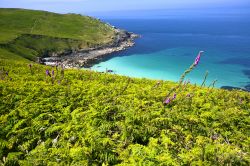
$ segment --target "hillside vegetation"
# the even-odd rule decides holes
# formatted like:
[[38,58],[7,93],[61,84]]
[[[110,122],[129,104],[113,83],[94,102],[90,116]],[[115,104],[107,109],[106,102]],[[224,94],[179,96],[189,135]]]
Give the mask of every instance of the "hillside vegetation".
[[[64,69],[60,66],[54,67],[45,66],[31,62],[21,54],[2,48],[0,52],[0,165],[31,165],[133,165],[214,165],[250,165],[250,93],[241,91],[230,91],[219,89],[201,87],[185,83],[180,86],[178,90],[174,91],[178,84],[173,82],[131,78],[112,74],[83,70]],[[164,98],[171,91],[171,102],[163,104]]]
[[68,51],[86,48],[99,46],[108,44],[112,42],[115,35],[114,29],[110,26],[96,19],[87,16],[83,16],[75,14],[58,14],[49,12],[20,9],[8,9],[0,8],[0,48],[6,49],[10,51],[18,54],[30,60],[36,60],[36,57],[50,54],[55,53],[61,53]]

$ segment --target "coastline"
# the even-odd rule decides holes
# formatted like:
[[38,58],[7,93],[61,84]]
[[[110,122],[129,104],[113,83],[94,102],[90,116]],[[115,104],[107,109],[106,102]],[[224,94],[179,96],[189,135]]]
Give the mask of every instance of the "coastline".
[[[73,68],[77,69],[85,67],[87,68],[92,67],[95,63],[99,61],[106,56],[107,56],[116,52],[122,51],[126,49],[135,45],[134,39],[135,39],[141,36],[130,32],[128,32],[124,30],[118,29],[115,28],[116,32],[116,37],[113,42],[106,45],[100,46],[98,47],[79,50],[70,51],[66,51],[62,53],[58,54],[55,53],[44,58],[43,57],[41,62],[40,63],[50,66],[55,66],[59,64],[61,64],[66,68],[71,69],[69,68]],[[225,85],[216,87],[218,88],[228,90],[230,91],[235,90],[239,90],[243,91],[250,92],[250,84],[249,84],[244,87],[230,86]]]
[[90,67],[97,61],[110,54],[124,50],[135,45],[134,39],[135,39],[139,37],[139,35],[119,29],[115,29],[116,31],[116,37],[113,42],[107,45],[101,46],[95,48],[91,48],[73,51],[71,52],[64,52],[63,54],[59,54],[55,53],[50,56],[38,59],[39,63],[50,66],[54,66],[58,64],[58,63],[62,64],[65,68],[75,68]]

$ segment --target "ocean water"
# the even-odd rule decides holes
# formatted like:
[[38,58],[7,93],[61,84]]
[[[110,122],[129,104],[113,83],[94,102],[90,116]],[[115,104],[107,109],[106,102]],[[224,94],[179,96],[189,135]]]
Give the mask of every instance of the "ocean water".
[[207,70],[209,73],[206,83],[208,85],[217,79],[216,87],[228,86],[244,88],[250,88],[250,20],[240,19],[202,19],[194,19],[196,20],[184,19],[110,19],[104,20],[115,26],[141,35],[141,38],[136,39],[136,45],[124,51],[110,55],[100,61],[91,68],[94,70],[103,72],[107,69],[113,70],[115,74],[124,75],[134,77],[162,80],[167,80],[178,81],[182,73],[193,63],[195,58],[200,50],[205,51],[198,66],[185,78],[190,79],[191,83],[201,84]]

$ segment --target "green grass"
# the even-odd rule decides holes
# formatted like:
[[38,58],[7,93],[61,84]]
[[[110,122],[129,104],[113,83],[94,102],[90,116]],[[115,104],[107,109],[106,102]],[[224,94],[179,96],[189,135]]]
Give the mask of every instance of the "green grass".
[[115,35],[114,30],[109,26],[103,23],[96,19],[90,17],[73,14],[58,14],[49,12],[20,9],[8,9],[0,8],[0,18],[1,16],[0,25],[0,47],[8,50],[24,57],[30,60],[36,60],[36,56],[42,56],[45,54],[61,52],[68,50],[74,50],[92,47],[95,46],[108,44],[112,42]]
[[49,12],[39,11],[20,9],[5,9],[1,8],[0,11],[0,18],[1,16],[0,25],[1,31],[0,36],[0,40],[3,44],[4,42],[13,40],[15,35],[18,36],[22,34],[30,34],[41,35],[60,38],[67,38],[71,39],[87,41],[95,43],[104,42],[102,43],[109,42],[114,32],[113,32],[112,28],[103,23],[96,19],[90,17],[73,14],[58,14]]
[[[188,85],[182,86],[171,94],[177,93],[176,99],[164,106],[162,102],[166,95],[178,84],[173,82],[131,78],[117,75],[89,71],[58,68],[40,65],[28,60],[36,57],[40,50],[51,49],[46,43],[54,39],[54,49],[60,50],[69,39],[65,38],[55,38],[48,35],[44,36],[36,35],[36,41],[29,41],[35,36],[28,34],[14,40],[10,39],[12,44],[4,45],[0,50],[0,165],[116,165],[209,165],[213,166],[228,165],[250,165],[250,93],[236,90],[232,91]],[[53,69],[55,74],[51,77],[46,75],[46,70],[49,70],[51,75]]]
[[23,57],[20,56],[14,53],[7,51],[9,50],[3,49],[0,48],[0,60],[5,60],[20,61],[24,61],[28,62],[28,60],[23,58]]

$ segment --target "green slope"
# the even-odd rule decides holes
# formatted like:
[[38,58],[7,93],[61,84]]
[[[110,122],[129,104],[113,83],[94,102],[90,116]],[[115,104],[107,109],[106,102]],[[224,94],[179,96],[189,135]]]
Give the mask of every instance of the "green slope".
[[[207,88],[191,85],[184,85],[178,90],[174,92],[178,96],[169,104],[163,105],[162,101],[166,95],[177,84],[172,82],[130,78],[116,75],[79,70],[64,70],[60,67],[51,67],[33,63],[24,56],[36,56],[35,52],[47,48],[51,44],[45,45],[52,37],[47,34],[40,34],[35,37],[44,42],[30,42],[34,36],[30,35],[21,35],[23,39],[21,43],[17,38],[15,44],[6,46],[0,49],[0,165],[115,165],[212,165],[250,165],[250,94],[246,92]],[[62,47],[64,38],[52,38],[60,40],[54,45],[56,49]],[[11,35],[4,38],[14,42]],[[51,76],[45,74],[48,69]],[[29,11],[27,12],[44,13],[37,11]],[[13,23],[13,27],[20,26]],[[199,70],[198,66],[194,70]]]
[[[30,68],[27,62],[0,59],[0,162],[9,165],[97,165],[103,164],[140,165],[250,165],[250,159],[250,117],[250,94],[246,92],[204,88],[188,85],[177,93],[176,99],[168,105],[164,106],[161,101],[175,84],[170,82],[160,82],[143,79],[132,79],[125,77],[80,70],[63,70],[59,67],[55,68],[35,64]],[[45,69],[56,72],[53,77],[46,76]]]
[[18,54],[28,59],[32,60],[36,60],[36,56],[41,56],[54,52],[61,52],[71,50],[86,48],[100,45],[104,45],[112,42],[115,34],[114,30],[109,26],[103,23],[96,19],[90,17],[73,14],[59,14],[42,11],[38,11],[21,9],[6,9],[0,8],[0,47],[1,47],[10,51]]

